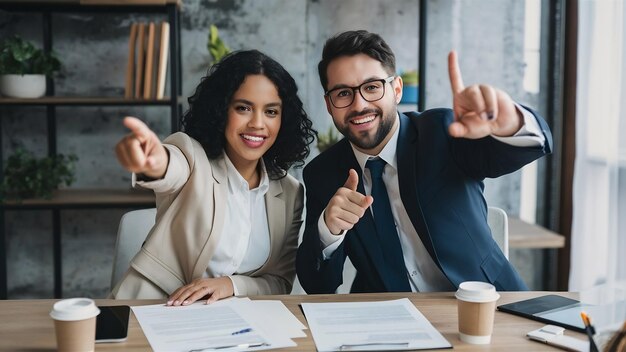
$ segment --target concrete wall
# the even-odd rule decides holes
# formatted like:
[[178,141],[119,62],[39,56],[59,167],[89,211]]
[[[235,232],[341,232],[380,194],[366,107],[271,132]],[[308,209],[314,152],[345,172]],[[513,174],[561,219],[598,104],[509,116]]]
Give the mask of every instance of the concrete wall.
[[[418,36],[418,0],[379,1],[283,0],[193,1],[186,0],[182,17],[183,96],[190,96],[207,68],[208,54],[206,47],[207,29],[210,24],[216,24],[224,41],[233,49],[257,48],[279,60],[296,79],[306,108],[319,131],[326,131],[332,122],[325,109],[316,69],[324,41],[334,33],[348,29],[367,29],[381,34],[396,52],[399,70],[417,68]],[[446,53],[452,46],[459,51],[465,82],[489,82],[507,91],[516,99],[528,99],[521,87],[522,63],[523,6],[520,1],[487,0],[475,1],[429,0],[427,107],[451,106],[446,67]],[[64,69],[56,84],[58,95],[123,95],[128,29],[133,21],[163,18],[137,15],[59,14],[53,16],[54,49],[64,63]],[[112,147],[125,132],[120,121],[126,115],[141,116],[163,138],[170,132],[168,108],[92,107],[91,108],[58,108],[58,152],[77,154],[79,158],[76,188],[125,188],[130,186],[130,176],[116,163]],[[62,212],[64,279],[64,296],[104,297],[108,291],[115,236],[120,216],[129,209],[109,210],[75,210]],[[10,298],[40,298],[52,296],[51,215],[45,211],[6,212],[6,225]],[[47,149],[44,108],[4,108],[0,110],[2,127],[2,145],[4,159],[19,145],[44,156]],[[486,194],[490,204],[501,206],[511,214],[517,214],[519,205],[519,174],[514,174],[495,181],[489,181]],[[16,33],[28,39],[41,41],[41,19],[39,15],[0,13],[0,36]],[[532,268],[526,268],[525,278],[535,287],[536,276]]]

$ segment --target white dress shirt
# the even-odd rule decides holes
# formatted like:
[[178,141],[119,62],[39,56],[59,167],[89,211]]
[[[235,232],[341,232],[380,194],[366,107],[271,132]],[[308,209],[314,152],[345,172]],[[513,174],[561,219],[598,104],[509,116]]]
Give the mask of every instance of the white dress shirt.
[[[412,224],[401,199],[397,171],[397,141],[399,133],[399,122],[393,135],[378,156],[367,155],[359,151],[351,144],[356,159],[362,171],[364,188],[367,195],[371,195],[371,174],[365,166],[367,160],[379,157],[387,163],[384,170],[383,181],[387,190],[396,228],[399,238],[410,285],[413,292],[428,292],[451,291],[455,289],[433,260],[426,249]],[[518,132],[510,137],[491,136],[504,143],[520,147],[541,146],[545,143],[545,138],[538,123],[532,113],[516,104],[516,108],[523,114],[524,124]],[[347,231],[343,231],[340,235],[332,235],[325,223],[323,211],[318,221],[318,229],[321,241],[324,248],[322,252],[324,259],[328,259],[344,240]]]
[[[203,277],[218,277],[229,276],[238,273],[245,273],[259,268],[268,260],[270,249],[270,238],[265,199],[265,195],[269,188],[269,179],[262,159],[259,161],[262,169],[260,182],[257,188],[249,189],[249,184],[239,173],[225,153],[224,155],[227,168],[228,186],[227,209],[227,217],[223,231],[225,231],[220,238],[214,254],[209,262]],[[234,295],[238,295],[237,288],[233,280]]]

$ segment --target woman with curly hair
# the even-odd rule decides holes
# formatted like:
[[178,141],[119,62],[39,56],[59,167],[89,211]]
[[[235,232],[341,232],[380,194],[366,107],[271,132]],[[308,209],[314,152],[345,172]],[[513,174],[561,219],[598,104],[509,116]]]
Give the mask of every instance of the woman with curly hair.
[[257,50],[233,52],[213,66],[189,99],[190,107],[182,119],[183,130],[168,137],[162,142],[140,119],[126,117],[123,124],[132,131],[116,145],[117,157],[122,166],[133,173],[133,184],[154,190],[157,204],[156,222],[140,251],[133,259],[130,268],[112,291],[114,298],[167,298],[167,305],[187,305],[204,298],[208,303],[235,295],[289,294],[295,277],[295,258],[303,208],[303,186],[286,172],[292,166],[302,166],[316,134],[298,96],[296,82],[280,64]]

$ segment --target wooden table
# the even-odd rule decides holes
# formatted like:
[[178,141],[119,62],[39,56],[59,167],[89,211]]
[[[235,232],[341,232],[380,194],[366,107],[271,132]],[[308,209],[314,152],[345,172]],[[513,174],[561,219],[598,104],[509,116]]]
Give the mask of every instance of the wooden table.
[[[494,331],[491,345],[469,345],[460,341],[458,337],[456,301],[452,293],[383,293],[379,294],[260,296],[250,298],[254,299],[280,299],[297,318],[306,323],[304,316],[298,305],[302,302],[331,302],[388,300],[408,297],[435,327],[454,347],[458,351],[559,351],[552,347],[529,340],[524,335],[529,331],[542,327],[545,324],[496,311]],[[54,351],[56,346],[53,321],[48,315],[55,300],[15,300],[13,301],[0,301],[0,351]],[[96,351],[151,351],[150,347],[135,317],[131,315],[128,341],[120,343],[96,344]],[[503,304],[542,295],[549,292],[504,292],[497,304]],[[315,351],[315,346],[309,330],[305,330],[307,337],[294,339],[298,346],[281,351]],[[160,303],[162,301],[148,300],[97,300],[98,305],[117,305],[121,304],[140,305]],[[581,339],[586,338],[583,334],[567,331],[566,334]],[[566,296],[576,298],[575,293],[558,293]]]
[[548,290],[553,290],[557,289],[557,249],[565,247],[565,237],[562,235],[545,228],[539,225],[529,223],[514,217],[509,217],[509,248],[518,248],[539,249],[543,250],[543,264],[542,268],[543,276],[543,284],[541,289]]
[[509,217],[509,244],[510,248],[562,248],[565,244],[565,238],[564,236],[538,225],[529,223],[513,217]]

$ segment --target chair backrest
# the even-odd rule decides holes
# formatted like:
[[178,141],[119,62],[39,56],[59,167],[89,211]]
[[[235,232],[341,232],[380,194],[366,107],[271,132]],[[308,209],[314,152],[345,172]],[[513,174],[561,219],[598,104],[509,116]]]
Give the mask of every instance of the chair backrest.
[[488,206],[488,224],[491,230],[494,239],[507,259],[509,258],[509,233],[508,218],[506,213],[503,209],[496,207]]
[[156,208],[144,209],[131,211],[123,215],[120,221],[117,236],[111,281],[111,288],[112,290],[125,273],[129,267],[132,259],[139,251],[147,235],[155,223],[156,212]]

